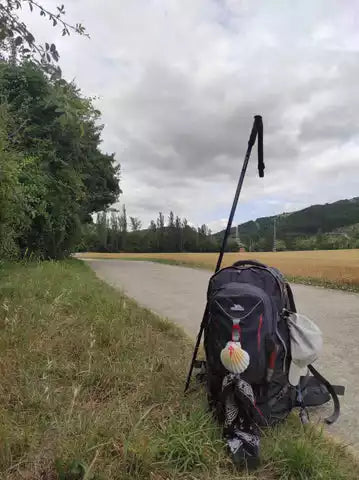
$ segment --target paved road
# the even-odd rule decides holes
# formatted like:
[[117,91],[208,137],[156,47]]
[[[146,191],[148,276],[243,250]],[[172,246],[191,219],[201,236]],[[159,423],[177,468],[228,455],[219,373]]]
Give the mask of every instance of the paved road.
[[[333,383],[344,384],[346,388],[346,394],[342,401],[342,414],[337,424],[327,428],[334,433],[359,450],[359,295],[303,285],[294,285],[293,288],[298,310],[316,321],[322,330],[324,337],[324,348],[318,365],[323,374]],[[171,320],[183,327],[190,336],[195,337],[202,317],[205,301],[205,296],[210,272],[183,267],[136,261],[102,260],[88,260],[89,265],[94,269],[98,276],[135,299],[138,303]]]

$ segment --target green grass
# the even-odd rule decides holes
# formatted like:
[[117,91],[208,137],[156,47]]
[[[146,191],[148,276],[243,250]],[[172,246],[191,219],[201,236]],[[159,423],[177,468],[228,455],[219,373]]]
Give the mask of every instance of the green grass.
[[262,443],[262,467],[253,475],[235,472],[226,454],[219,427],[213,421],[206,409],[204,392],[199,391],[183,397],[183,384],[192,349],[191,343],[180,330],[144,309],[97,279],[87,266],[78,260],[62,262],[0,266],[0,479],[5,480],[166,480],[230,480],[239,479],[279,480],[359,479],[359,467],[344,448],[329,441],[316,429],[302,427],[295,416],[277,430],[265,432]]
[[[317,286],[330,289],[341,290],[350,292],[359,293],[359,284],[344,283],[312,277],[295,276],[285,275],[289,282],[302,284],[312,286]],[[119,260],[142,261],[146,261],[170,265],[183,266],[183,267],[201,269],[210,270],[207,264],[192,262],[184,261],[172,259],[150,258],[144,257],[128,257],[121,259],[120,257]]]

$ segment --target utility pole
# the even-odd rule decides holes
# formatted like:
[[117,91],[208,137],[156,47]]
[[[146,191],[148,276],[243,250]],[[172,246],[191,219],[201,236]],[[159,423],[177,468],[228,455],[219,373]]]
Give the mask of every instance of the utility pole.
[[273,230],[273,252],[276,252],[276,240],[277,242],[276,235],[276,217],[274,217]]

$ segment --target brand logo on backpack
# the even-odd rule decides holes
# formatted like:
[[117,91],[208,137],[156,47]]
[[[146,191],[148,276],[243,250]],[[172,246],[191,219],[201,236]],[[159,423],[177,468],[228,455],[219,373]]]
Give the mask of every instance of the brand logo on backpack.
[[232,311],[243,311],[245,310],[243,306],[239,304],[235,304],[229,309]]

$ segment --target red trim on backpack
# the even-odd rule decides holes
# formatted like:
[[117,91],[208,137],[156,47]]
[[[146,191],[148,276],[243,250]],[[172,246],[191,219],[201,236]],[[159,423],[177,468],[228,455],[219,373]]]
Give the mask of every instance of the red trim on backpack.
[[255,404],[255,408],[259,414],[263,417],[264,416],[262,412],[258,406],[256,405]]
[[271,353],[269,359],[269,367],[270,369],[274,369],[275,366],[276,356],[277,353],[275,348],[272,353],[271,351]]
[[253,404],[258,413],[263,417],[263,414],[259,407],[257,406],[256,401],[254,398],[254,402]]
[[240,340],[241,342],[241,330],[240,325],[233,325],[232,328],[232,341],[236,341],[234,336],[234,330],[238,330],[239,341]]
[[259,318],[259,323],[257,333],[257,342],[258,352],[260,352],[261,336],[261,331],[263,323],[263,314],[261,314]]

